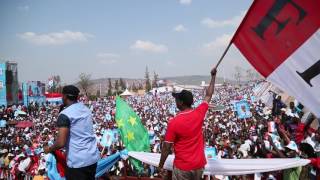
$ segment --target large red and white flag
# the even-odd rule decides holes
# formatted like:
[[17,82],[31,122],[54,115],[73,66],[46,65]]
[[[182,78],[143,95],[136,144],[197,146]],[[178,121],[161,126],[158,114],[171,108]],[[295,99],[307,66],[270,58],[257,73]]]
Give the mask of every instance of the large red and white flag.
[[320,118],[320,0],[255,0],[249,10],[232,40],[232,41],[246,58],[256,69],[262,75],[269,81],[277,86],[298,100],[307,107]]

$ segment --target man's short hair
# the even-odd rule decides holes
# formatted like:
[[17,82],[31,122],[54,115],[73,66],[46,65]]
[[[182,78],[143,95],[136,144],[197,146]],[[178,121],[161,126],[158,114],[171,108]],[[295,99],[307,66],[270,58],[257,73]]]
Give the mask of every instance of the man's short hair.
[[185,105],[189,107],[191,107],[193,103],[193,96],[191,92],[186,90],[182,90],[181,92],[177,93],[172,93],[172,96],[179,100]]
[[77,99],[79,95],[80,91],[76,86],[72,85],[66,85],[68,86],[64,86],[62,92],[63,95],[66,95],[69,100],[73,101],[77,100]]

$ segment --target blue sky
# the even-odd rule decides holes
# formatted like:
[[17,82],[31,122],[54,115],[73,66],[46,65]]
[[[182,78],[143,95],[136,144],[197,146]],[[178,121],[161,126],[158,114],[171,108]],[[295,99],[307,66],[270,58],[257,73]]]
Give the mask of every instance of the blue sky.
[[[1,0],[0,5],[0,59],[17,61],[19,68],[19,81],[34,80],[47,80],[50,75],[59,74],[66,83],[75,82],[81,72],[92,74],[92,78],[107,77],[124,77],[143,78],[144,70],[147,65],[151,71],[155,71],[162,77],[180,75],[206,75],[217,61],[253,0],[225,0],[221,1],[215,0],[89,0]],[[246,69],[251,67],[233,46],[219,69],[219,76],[231,77],[235,66],[241,66]]]

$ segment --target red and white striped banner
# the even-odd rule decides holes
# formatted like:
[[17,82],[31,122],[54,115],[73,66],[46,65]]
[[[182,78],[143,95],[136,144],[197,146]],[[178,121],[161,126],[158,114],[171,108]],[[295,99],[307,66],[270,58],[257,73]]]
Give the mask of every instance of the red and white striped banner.
[[232,41],[246,58],[266,79],[297,99],[320,118],[320,8],[320,0],[256,0],[250,8],[248,12],[232,40]]

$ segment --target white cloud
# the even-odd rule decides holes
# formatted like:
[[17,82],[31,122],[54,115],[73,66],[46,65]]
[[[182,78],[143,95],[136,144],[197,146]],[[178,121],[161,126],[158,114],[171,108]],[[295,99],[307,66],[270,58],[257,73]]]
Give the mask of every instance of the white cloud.
[[221,36],[216,38],[216,39],[211,42],[204,44],[204,49],[210,51],[216,50],[220,48],[226,48],[232,37],[232,35],[228,34],[224,34]]
[[62,32],[55,32],[44,34],[39,34],[32,32],[27,32],[20,34],[18,34],[18,38],[19,37],[22,39],[37,45],[61,45],[73,42],[82,42],[86,41],[90,38],[94,36],[93,35],[86,33],[76,31],[72,31],[66,30]]
[[160,44],[156,44],[150,41],[137,40],[130,48],[134,50],[144,51],[148,52],[159,53],[164,53],[168,51],[168,49],[166,45]]
[[193,0],[179,0],[180,4],[186,5],[190,5],[192,1]]
[[25,6],[20,6],[17,8],[21,11],[29,11],[30,7],[27,5],[23,5]]
[[99,58],[119,58],[120,56],[121,55],[110,53],[98,53],[97,56]]
[[112,64],[118,62],[118,57],[119,59],[120,55],[112,53],[99,53],[96,55],[99,60],[99,63],[104,64]]
[[117,62],[117,60],[115,59],[100,59],[99,62],[101,64],[113,64]]
[[173,28],[174,31],[179,32],[183,32],[187,31],[187,28],[185,27],[181,24],[178,25]]
[[223,20],[215,20],[208,17],[205,18],[200,22],[204,25],[210,28],[218,28],[230,26],[235,27],[237,27],[241,22],[246,13],[247,12],[241,12],[241,14],[233,17],[229,19]]

